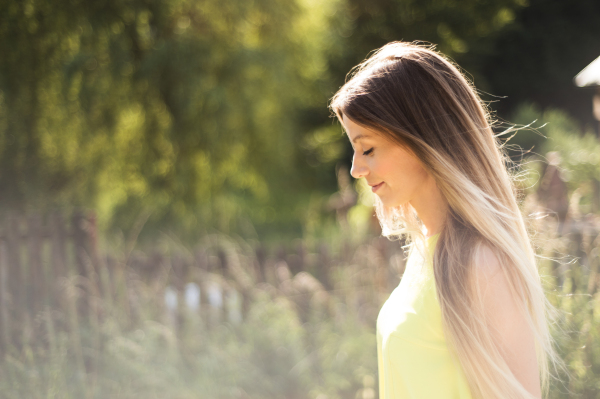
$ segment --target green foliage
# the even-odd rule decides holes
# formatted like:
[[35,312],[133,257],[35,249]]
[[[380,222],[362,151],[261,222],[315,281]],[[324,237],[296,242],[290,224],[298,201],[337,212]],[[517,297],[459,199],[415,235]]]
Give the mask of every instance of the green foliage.
[[[540,255],[544,256],[540,263],[540,271],[548,297],[558,311],[552,326],[553,335],[556,340],[556,347],[568,370],[557,372],[558,380],[552,381],[549,398],[596,397],[600,392],[597,376],[600,372],[600,361],[598,346],[594,344],[599,338],[599,326],[598,311],[600,307],[600,293],[598,289],[598,273],[600,264],[597,257],[598,245],[589,245],[555,235],[556,227],[555,223],[546,223],[538,227],[546,228],[546,233],[539,238],[539,242],[543,245],[540,249]],[[584,255],[579,258],[569,254]],[[585,256],[586,252],[592,256]]]
[[[319,268],[329,270],[333,288],[327,292],[317,283],[310,293],[308,311],[302,309],[304,292],[289,288],[303,287],[298,275],[252,286],[252,298],[246,318],[242,323],[228,321],[214,322],[207,328],[208,315],[181,306],[178,313],[167,311],[163,296],[169,281],[168,270],[163,270],[155,280],[145,282],[133,273],[114,273],[108,278],[108,269],[100,269],[102,286],[98,297],[93,297],[94,311],[76,317],[78,285],[87,284],[81,277],[68,279],[65,284],[65,307],[41,312],[23,323],[24,347],[11,347],[0,361],[0,397],[5,398],[215,398],[309,398],[352,399],[358,397],[377,397],[377,360],[375,321],[378,310],[388,294],[379,286],[382,275],[391,279],[390,266],[380,256],[381,244],[364,237],[349,247],[334,250],[325,264],[310,251],[305,256]],[[596,397],[600,391],[597,380],[600,369],[600,354],[596,344],[600,328],[599,244],[594,234],[558,236],[556,221],[549,218],[534,220],[542,280],[550,300],[559,311],[552,328],[558,349],[568,368],[552,385],[549,398]],[[242,267],[250,268],[252,246],[223,236],[229,247],[227,256],[237,259]],[[400,243],[396,244],[394,259],[401,253]],[[584,254],[579,259],[566,254]]]
[[[354,393],[362,388],[364,378],[371,378],[376,364],[375,338],[372,332],[351,316],[341,324],[328,320],[321,320],[311,326],[314,336],[309,337],[307,328],[301,324],[291,302],[284,297],[273,298],[265,292],[258,292],[247,320],[240,326],[224,323],[207,330],[197,315],[188,315],[184,330],[178,333],[173,325],[146,318],[131,328],[119,321],[123,308],[112,308],[109,318],[102,326],[102,335],[106,341],[100,354],[89,347],[93,340],[87,329],[83,328],[73,333],[62,331],[49,340],[49,347],[35,343],[20,354],[8,355],[0,365],[0,390],[2,398],[40,398],[44,397],[79,398],[102,398],[107,397],[130,398],[303,398],[316,397],[325,391],[330,398],[354,397]],[[85,370],[76,359],[77,350],[72,343],[81,339],[84,356],[98,367],[94,373]],[[148,311],[158,303],[147,303]]]
[[347,22],[343,25],[343,35],[347,37],[346,42],[351,51],[336,59],[341,64],[339,68],[343,70],[341,77],[351,67],[366,57],[367,53],[390,41],[398,40],[411,41],[418,40],[437,44],[437,49],[456,60],[461,66],[475,77],[479,88],[485,88],[485,80],[482,75],[480,60],[489,53],[497,33],[509,26],[519,11],[528,4],[524,0],[507,0],[488,2],[473,0],[457,2],[450,2],[435,0],[420,1],[402,0],[347,0],[344,14]]
[[304,132],[297,120],[303,108],[327,106],[320,84],[326,76],[327,17],[335,3],[324,4],[308,0],[293,1],[267,0],[258,2],[228,1],[123,2],[111,1],[96,5],[76,1],[69,7],[52,7],[50,1],[36,0],[22,3],[10,2],[0,5],[0,49],[4,55],[0,68],[0,187],[5,194],[0,205],[4,208],[82,206],[97,208],[103,226],[131,227],[141,212],[151,214],[148,225],[175,228],[181,232],[200,231],[206,226],[233,231],[242,214],[257,224],[273,222],[274,215],[288,223],[300,220],[299,207],[310,184],[311,170],[303,163],[301,144]]
[[[514,54],[506,48],[512,35],[548,34],[547,25],[564,14],[562,6],[545,7],[544,1],[503,0],[494,2],[466,1],[461,2],[390,0],[335,0],[324,2],[314,0],[202,1],[183,0],[86,2],[74,0],[65,8],[49,0],[6,1],[0,4],[0,167],[0,211],[82,206],[97,209],[102,230],[117,228],[127,230],[147,219],[145,232],[173,230],[190,241],[213,229],[250,236],[297,235],[326,214],[324,203],[336,187],[334,167],[350,161],[350,147],[327,111],[327,101],[343,81],[345,74],[372,50],[391,40],[424,40],[432,42],[472,74],[479,88],[503,95],[498,87],[527,87],[505,63],[520,67],[530,65],[523,48]],[[548,61],[553,70],[537,79],[527,75],[535,88],[549,87],[548,74],[563,86],[597,48],[590,44],[598,29],[587,22],[594,14],[595,2],[580,0],[576,13],[585,24],[570,18],[566,26],[586,37],[580,56],[568,57],[568,66]],[[528,14],[542,16],[542,28],[525,24]],[[497,59],[510,52],[510,60]]]
[[[544,160],[544,165],[551,157],[553,162],[558,162],[561,172],[561,178],[566,181],[570,194],[577,191],[583,211],[593,211],[592,207],[594,184],[600,180],[600,141],[592,131],[588,131],[582,134],[578,124],[564,112],[556,109],[549,109],[542,111],[536,106],[532,104],[523,104],[518,108],[511,121],[521,125],[533,124],[531,127],[519,131],[514,138],[509,142],[525,151],[531,150],[538,160]],[[537,167],[538,172],[542,173],[541,167]]]

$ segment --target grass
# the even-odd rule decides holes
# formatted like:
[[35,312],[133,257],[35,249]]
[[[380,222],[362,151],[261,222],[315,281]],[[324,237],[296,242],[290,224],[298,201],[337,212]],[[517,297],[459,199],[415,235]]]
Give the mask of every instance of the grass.
[[[246,287],[249,300],[242,323],[227,319],[227,313],[204,306],[196,310],[185,307],[183,292],[177,293],[179,308],[173,312],[165,305],[164,294],[168,287],[174,287],[173,268],[168,258],[151,280],[122,266],[111,269],[103,267],[86,282],[76,276],[60,279],[60,307],[47,307],[32,318],[23,318],[19,325],[20,343],[6,348],[0,367],[0,398],[211,398],[369,399],[377,397],[377,370],[375,320],[380,306],[397,283],[403,266],[400,244],[381,238],[359,238],[343,246],[339,237],[326,256],[320,253],[323,242],[305,247],[305,271],[293,275],[285,261],[267,258],[266,282],[257,282],[255,273],[255,256],[249,243],[227,237],[212,237],[211,249],[225,248],[233,274],[228,280],[206,269],[190,275],[192,280],[222,282],[231,290]],[[538,220],[536,241],[541,255],[540,270],[551,300],[560,311],[555,330],[561,355],[568,365],[572,378],[563,375],[553,383],[550,398],[600,398],[600,301],[599,286],[600,240],[597,231],[589,230],[558,237],[552,217]],[[332,286],[328,291],[313,275],[322,277],[325,270]],[[562,260],[562,264],[556,260],[562,254],[576,254]],[[287,256],[288,261],[297,260],[297,255]],[[97,284],[97,292],[85,288]]]

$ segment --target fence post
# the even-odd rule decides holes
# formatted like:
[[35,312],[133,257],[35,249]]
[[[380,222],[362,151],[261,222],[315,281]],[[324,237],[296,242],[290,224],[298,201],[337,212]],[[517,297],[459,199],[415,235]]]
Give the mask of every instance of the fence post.
[[10,335],[9,300],[8,285],[8,261],[6,240],[0,240],[0,325],[1,323],[0,332],[0,360],[3,359],[4,355],[7,351],[11,340]]
[[57,284],[61,277],[66,277],[68,269],[66,262],[66,234],[63,215],[60,212],[56,211],[50,216],[50,220],[51,260],[52,258],[50,275],[52,276],[50,290],[51,304],[54,306],[58,306],[62,304],[57,298],[57,294],[59,294],[61,289]]
[[30,283],[28,289],[29,304],[33,318],[41,308],[46,298],[44,286],[45,280],[43,273],[41,258],[42,223],[40,214],[32,214],[28,219],[28,227],[27,232],[28,250],[29,272]]
[[85,262],[89,266],[91,266],[91,270],[87,270],[91,277],[93,275],[95,285],[91,288],[95,290],[95,294],[100,294],[100,286],[98,281],[100,264],[98,249],[97,226],[97,220],[95,212],[93,211],[87,213],[87,218],[85,226],[86,235],[89,252],[88,256],[89,262]]
[[17,324],[24,319],[23,315],[25,314],[26,309],[19,309],[25,303],[26,299],[24,291],[22,264],[20,259],[21,235],[19,221],[16,215],[12,213],[8,216],[6,225],[7,229],[6,234],[7,240],[8,278],[8,291],[11,302],[11,313],[15,315],[15,323]]
[[225,252],[221,248],[217,252],[217,260],[218,258],[217,269],[219,274],[221,278],[221,291],[222,305],[220,319],[220,323],[224,323],[228,321],[229,315],[229,288],[227,284],[227,280],[229,276],[229,270],[227,257]]
[[318,258],[319,260],[318,264],[318,268],[316,272],[318,279],[323,285],[327,291],[331,291],[333,288],[330,278],[330,270],[329,270],[331,262],[327,245],[323,243],[320,245]]
[[175,312],[176,330],[178,338],[181,339],[182,335],[183,325],[185,321],[185,317],[184,316],[186,311],[185,306],[184,294],[186,277],[186,269],[183,258],[180,255],[176,254],[171,257],[172,277],[172,282],[177,294],[177,308]]
[[77,270],[77,274],[84,277],[87,277],[87,274],[85,262],[85,258],[86,248],[85,249],[86,233],[84,227],[85,219],[82,211],[79,210],[73,213],[72,220],[72,236],[74,245],[76,266]]
[[87,233],[85,227],[86,220],[83,211],[77,209],[72,216],[72,237],[74,250],[76,270],[77,274],[87,283],[83,288],[83,294],[78,309],[81,315],[87,315],[90,309],[90,282],[86,258],[87,254],[86,242],[87,240]]
[[[96,300],[101,299],[99,265],[99,259],[97,247],[97,237],[96,216],[94,211],[85,213],[83,227],[85,233],[84,236],[83,248],[85,248],[84,253],[84,264],[88,278],[90,294],[92,296],[89,300]],[[99,311],[101,309],[93,309],[97,316],[100,316]]]
[[264,246],[260,244],[255,250],[256,259],[258,270],[258,276],[257,277],[259,282],[263,283],[267,281],[265,269],[266,257],[266,250]]
[[195,267],[198,271],[198,284],[200,288],[200,316],[204,323],[206,329],[209,330],[211,327],[211,319],[208,290],[209,289],[208,278],[208,269],[209,269],[207,253],[204,249],[199,249],[195,251]]

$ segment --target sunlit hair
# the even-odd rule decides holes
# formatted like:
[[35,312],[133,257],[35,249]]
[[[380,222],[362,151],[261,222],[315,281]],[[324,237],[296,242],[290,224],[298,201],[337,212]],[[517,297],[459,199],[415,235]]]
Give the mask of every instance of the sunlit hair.
[[[475,262],[484,246],[492,250],[501,262],[511,290],[535,335],[538,361],[543,393],[547,393],[551,376],[564,365],[554,349],[549,327],[555,310],[545,296],[538,271],[535,252],[519,206],[509,158],[492,128],[493,120],[473,86],[451,61],[427,45],[399,42],[392,42],[379,49],[355,69],[351,77],[332,99],[331,108],[341,122],[344,115],[357,124],[377,132],[413,153],[433,178],[448,204],[448,212],[439,235],[434,256],[434,273],[445,335],[464,371],[474,398],[529,398],[533,397],[514,376],[495,345],[485,320],[477,279],[473,277],[477,266]],[[425,240],[423,225],[411,204],[406,204],[388,209],[376,197],[376,210],[385,236],[405,237],[410,242],[421,245]]]

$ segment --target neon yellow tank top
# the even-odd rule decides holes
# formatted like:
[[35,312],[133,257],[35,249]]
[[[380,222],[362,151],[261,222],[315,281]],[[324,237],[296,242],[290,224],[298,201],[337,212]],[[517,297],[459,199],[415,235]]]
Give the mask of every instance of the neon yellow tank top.
[[392,293],[381,309],[377,321],[377,338],[379,381],[379,399],[472,399],[462,367],[451,356],[442,329],[441,311],[436,293],[432,262],[433,253],[439,234],[427,238],[427,249],[425,259],[416,248],[412,248],[407,261],[405,271],[399,285]]

